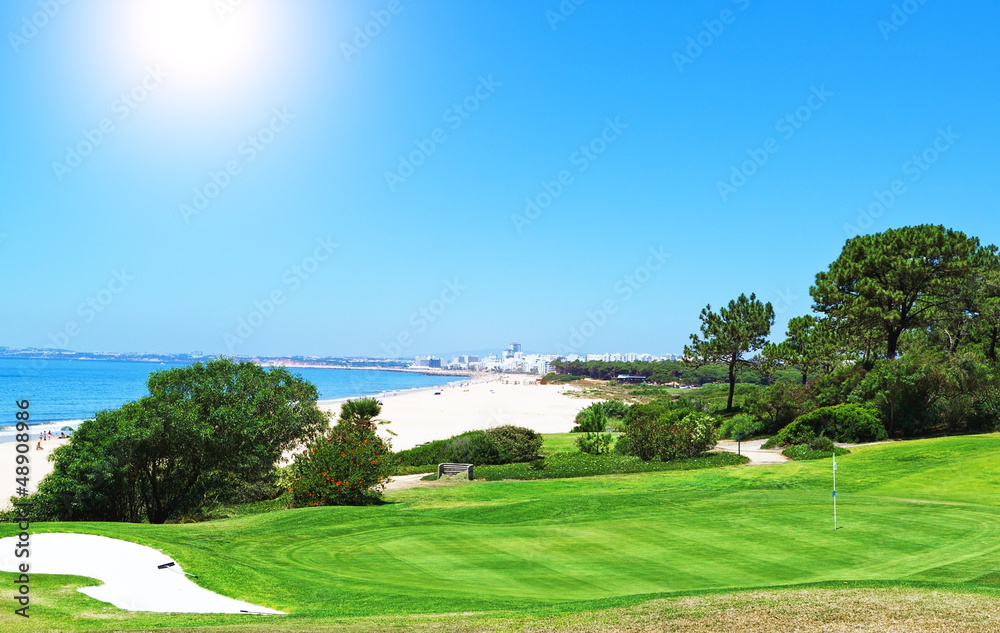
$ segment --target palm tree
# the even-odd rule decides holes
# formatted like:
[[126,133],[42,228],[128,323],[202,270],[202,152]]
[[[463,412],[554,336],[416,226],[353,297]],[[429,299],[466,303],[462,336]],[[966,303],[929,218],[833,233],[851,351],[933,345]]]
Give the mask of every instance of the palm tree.
[[339,424],[352,424],[359,427],[374,429],[379,424],[388,424],[388,421],[380,420],[376,419],[381,412],[381,403],[377,400],[373,398],[364,398],[356,400],[348,400],[343,403],[339,417]]

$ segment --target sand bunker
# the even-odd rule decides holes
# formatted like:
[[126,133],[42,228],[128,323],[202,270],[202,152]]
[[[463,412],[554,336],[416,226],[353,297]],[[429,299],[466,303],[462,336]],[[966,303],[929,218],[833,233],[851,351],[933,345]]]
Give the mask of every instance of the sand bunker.
[[[278,614],[282,612],[226,597],[198,586],[188,578],[178,564],[162,569],[157,566],[174,562],[167,556],[152,548],[120,540],[100,536],[81,534],[44,533],[31,535],[30,574],[51,574],[84,576],[102,580],[104,585],[80,588],[80,592],[124,610],[175,613],[235,613]],[[14,558],[15,537],[0,539],[0,571],[15,572],[19,563],[25,562],[25,558]]]

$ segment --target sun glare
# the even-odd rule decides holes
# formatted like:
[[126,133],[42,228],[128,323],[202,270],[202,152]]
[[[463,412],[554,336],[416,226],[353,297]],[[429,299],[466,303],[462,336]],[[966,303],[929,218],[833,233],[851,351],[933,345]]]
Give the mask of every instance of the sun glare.
[[122,32],[128,35],[130,55],[162,65],[171,75],[171,82],[190,89],[211,89],[215,91],[230,89],[250,80],[266,64],[267,8],[263,3],[238,3],[225,0],[145,0],[129,5]]

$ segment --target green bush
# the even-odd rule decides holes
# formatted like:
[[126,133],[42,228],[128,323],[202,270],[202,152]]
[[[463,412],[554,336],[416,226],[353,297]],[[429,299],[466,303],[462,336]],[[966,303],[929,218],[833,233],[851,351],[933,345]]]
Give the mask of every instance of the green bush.
[[483,431],[479,430],[463,433],[444,440],[438,440],[424,445],[401,451],[395,455],[398,467],[416,467],[430,464],[451,463],[470,463],[479,465],[512,463],[530,460],[538,455],[543,442],[541,435],[529,429],[507,425]]
[[609,453],[612,442],[612,435],[609,433],[587,433],[576,439],[576,445],[580,448],[581,452],[593,455],[601,455]]
[[485,463],[481,461],[470,461],[466,459],[457,459],[458,456],[467,457],[475,453],[471,447],[480,446],[484,449],[485,431],[471,431],[442,440],[438,440],[396,453],[397,462],[403,466],[417,466],[447,462],[474,463]]
[[723,421],[720,427],[719,432],[720,437],[734,440],[738,439],[738,435],[742,432],[742,439],[745,440],[760,436],[765,433],[765,422],[748,414],[738,414]]
[[887,433],[879,415],[876,411],[860,405],[848,403],[818,409],[800,416],[771,439],[765,446],[784,446],[802,444],[807,444],[814,438],[821,435],[832,437],[838,442],[858,443],[880,441],[887,438]]
[[833,440],[824,436],[817,436],[807,444],[808,448],[813,451],[833,451],[835,446]]
[[714,447],[717,441],[714,419],[706,414],[697,412],[688,412],[685,408],[666,412],[655,420],[638,418],[629,423],[624,434],[630,439],[632,453],[646,462],[654,458],[666,461],[695,457]]
[[687,401],[673,400],[661,400],[657,399],[645,404],[636,404],[629,407],[625,419],[625,427],[635,422],[641,423],[654,421],[665,415],[677,416],[682,417],[693,411],[687,405]]
[[[530,429],[509,425],[504,425],[488,429],[485,434],[497,451],[497,461],[491,462],[496,464],[518,463],[530,461],[539,455],[543,442],[542,435]],[[484,461],[480,463],[486,464],[490,462]]]
[[503,463],[499,455],[498,449],[486,432],[482,431],[475,431],[458,436],[451,443],[447,444],[439,462],[484,464],[493,463]]
[[613,399],[601,403],[605,413],[608,418],[617,419],[624,419],[627,413],[629,406],[619,400]]
[[635,455],[634,451],[634,447],[631,440],[625,433],[619,435],[612,448],[612,453],[619,455]]
[[818,435],[812,425],[804,421],[801,416],[782,429],[761,447],[767,449],[779,446],[800,445],[806,445]]
[[617,427],[621,427],[630,407],[619,400],[612,399],[607,401],[593,403],[576,414],[575,421],[576,426],[570,431],[584,433],[588,432],[597,433],[604,432],[609,425]]
[[575,420],[576,426],[570,431],[576,433],[600,433],[605,431],[608,424],[608,418],[606,414],[602,403],[598,402],[591,405],[577,413]]
[[812,403],[812,389],[808,386],[780,382],[768,387],[760,388],[748,395],[744,403],[744,410],[748,412],[762,422],[761,436],[775,433],[789,424],[799,416],[815,408]]

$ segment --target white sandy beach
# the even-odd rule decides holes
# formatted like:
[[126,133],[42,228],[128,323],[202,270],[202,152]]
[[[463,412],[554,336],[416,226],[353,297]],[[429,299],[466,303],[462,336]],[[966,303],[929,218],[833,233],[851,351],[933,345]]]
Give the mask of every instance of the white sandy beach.
[[[503,379],[481,380],[467,385],[406,392],[393,396],[378,396],[383,404],[381,418],[392,422],[387,428],[398,435],[391,438],[393,451],[399,451],[430,441],[447,438],[466,431],[484,429],[505,424],[509,424],[526,427],[542,433],[560,433],[572,430],[576,413],[595,401],[567,396],[563,392],[576,388],[557,385],[541,385],[526,376],[514,376]],[[323,402],[320,407],[331,411],[335,418],[341,408],[339,402]]]
[[[47,460],[55,448],[68,442],[68,439],[52,439],[42,442],[43,450],[35,450],[38,442],[37,435],[33,433],[28,454],[30,471],[28,476],[29,482],[28,491],[36,492],[38,483],[53,470],[53,463]],[[0,508],[7,507],[8,501],[16,492],[18,485],[15,480],[18,476],[16,470],[17,444],[12,442],[0,443]]]
[[[384,394],[378,397],[383,402],[382,419],[391,421],[387,428],[398,435],[391,438],[393,451],[403,450],[429,441],[447,438],[466,431],[484,429],[504,424],[523,426],[542,433],[568,432],[573,426],[576,413],[595,401],[567,396],[564,392],[576,388],[557,385],[541,385],[526,376],[513,376],[503,379],[480,379],[465,386],[433,388],[401,392],[397,395]],[[69,441],[53,439],[42,442],[43,450],[36,450],[37,438],[33,433],[28,454],[30,461],[29,490],[34,492],[42,478],[52,471],[53,464],[47,459],[54,449]],[[9,499],[17,490],[15,467],[16,443],[0,443],[0,507],[6,507]],[[340,401],[325,401],[320,403],[321,408],[331,411],[335,420],[340,408]]]

